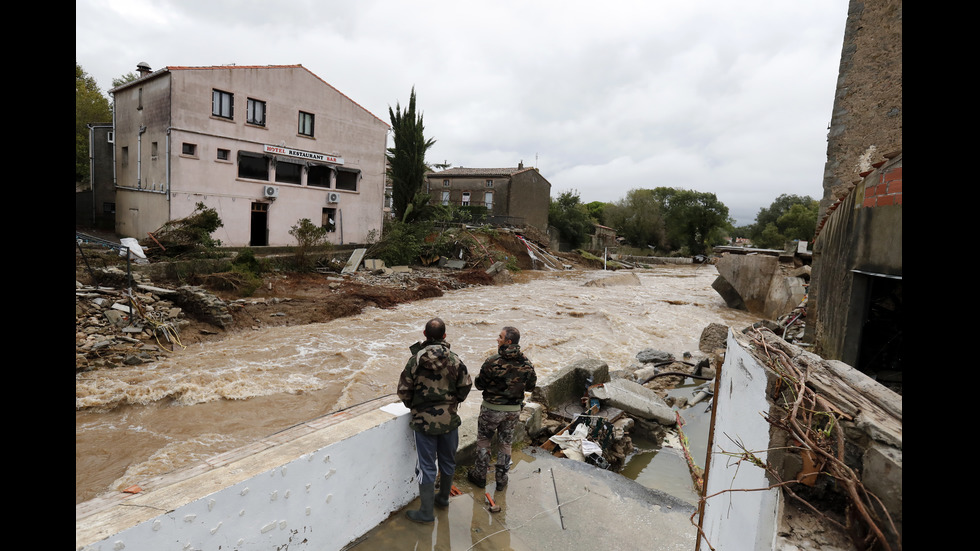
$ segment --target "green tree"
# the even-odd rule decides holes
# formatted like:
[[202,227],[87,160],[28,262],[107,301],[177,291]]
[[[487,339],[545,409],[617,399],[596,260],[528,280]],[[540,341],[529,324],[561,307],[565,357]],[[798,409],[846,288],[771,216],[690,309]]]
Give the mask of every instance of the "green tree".
[[120,76],[112,80],[112,87],[115,88],[127,83],[137,80],[139,76],[132,72],[128,73]]
[[685,250],[691,254],[705,254],[712,245],[724,243],[723,235],[732,229],[733,222],[729,216],[729,210],[713,193],[663,187],[658,187],[653,190],[663,213],[668,243],[675,250]]
[[617,235],[624,238],[629,245],[642,248],[650,246],[661,248],[665,246],[666,242],[665,226],[660,205],[653,191],[648,189],[632,189],[627,194],[625,198],[613,204],[607,205],[604,211],[606,225],[616,228]]
[[89,131],[87,125],[91,123],[108,123],[112,121],[111,110],[109,102],[99,89],[95,79],[87,74],[76,61],[76,182],[87,182],[89,178]]
[[786,194],[782,194],[770,206],[760,209],[755,222],[749,229],[749,237],[755,246],[765,248],[782,248],[786,241],[798,240],[811,240],[815,232],[819,207],[819,202],[811,197]]
[[573,248],[579,248],[587,237],[593,233],[595,221],[589,214],[585,205],[581,203],[578,192],[574,190],[561,193],[557,199],[551,198],[549,204],[548,224],[557,229],[561,240],[567,242]]
[[395,218],[406,222],[424,217],[430,197],[423,191],[426,173],[428,169],[425,159],[426,153],[435,143],[435,139],[425,139],[424,134],[423,114],[416,112],[416,94],[413,86],[408,106],[404,111],[397,102],[394,111],[389,106],[389,114],[393,132],[394,147],[388,148],[387,156],[388,164],[387,175],[392,184],[392,197],[393,211]]
[[585,204],[586,209],[590,216],[592,218],[598,223],[606,225],[605,216],[605,209],[610,204],[598,201],[594,201],[589,203]]

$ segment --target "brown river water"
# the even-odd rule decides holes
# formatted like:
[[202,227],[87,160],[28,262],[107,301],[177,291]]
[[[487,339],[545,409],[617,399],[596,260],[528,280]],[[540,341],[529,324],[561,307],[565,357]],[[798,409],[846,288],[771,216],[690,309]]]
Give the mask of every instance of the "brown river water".
[[[321,415],[395,392],[398,376],[407,359],[409,346],[422,338],[422,326],[430,317],[441,316],[447,323],[447,339],[475,376],[484,358],[495,352],[497,335],[503,325],[514,325],[522,331],[521,346],[541,377],[584,357],[604,360],[612,371],[636,363],[635,354],[648,347],[671,352],[679,358],[686,350],[696,355],[700,333],[710,323],[721,323],[740,330],[759,318],[729,308],[711,286],[718,273],[712,265],[666,265],[636,272],[640,285],[585,285],[617,274],[610,271],[524,271],[512,285],[471,287],[388,309],[371,308],[358,315],[319,324],[270,328],[232,335],[218,342],[190,346],[162,362],[81,373],[76,376],[76,504],[249,443]],[[479,404],[480,392],[472,392],[465,404]]]

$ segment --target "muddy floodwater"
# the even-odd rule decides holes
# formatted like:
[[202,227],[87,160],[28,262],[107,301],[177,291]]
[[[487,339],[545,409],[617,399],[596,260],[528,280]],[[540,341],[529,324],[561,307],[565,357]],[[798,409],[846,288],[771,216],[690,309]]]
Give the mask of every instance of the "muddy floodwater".
[[[319,324],[271,328],[237,333],[217,342],[190,346],[162,362],[81,373],[76,376],[76,504],[246,444],[315,417],[395,392],[399,373],[408,357],[408,347],[420,338],[424,321],[437,315],[447,322],[447,339],[475,376],[484,358],[495,352],[495,339],[502,325],[514,325],[522,331],[521,346],[542,377],[580,358],[601,359],[613,370],[634,364],[637,351],[652,347],[679,355],[688,350],[696,355],[701,330],[710,323],[721,323],[739,330],[759,319],[728,307],[711,286],[717,271],[711,265],[668,265],[638,272],[639,285],[587,285],[616,274],[610,271],[521,272],[512,285],[471,287],[389,309],[369,309],[358,315]],[[472,392],[465,403],[479,405],[480,392]]]

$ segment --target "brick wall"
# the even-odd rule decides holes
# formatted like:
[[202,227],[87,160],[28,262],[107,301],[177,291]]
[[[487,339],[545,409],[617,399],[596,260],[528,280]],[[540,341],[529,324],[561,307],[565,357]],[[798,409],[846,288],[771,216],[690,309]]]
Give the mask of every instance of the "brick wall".
[[882,172],[879,176],[878,183],[871,185],[866,185],[862,206],[866,208],[872,208],[880,206],[898,205],[902,205],[902,167],[900,166]]

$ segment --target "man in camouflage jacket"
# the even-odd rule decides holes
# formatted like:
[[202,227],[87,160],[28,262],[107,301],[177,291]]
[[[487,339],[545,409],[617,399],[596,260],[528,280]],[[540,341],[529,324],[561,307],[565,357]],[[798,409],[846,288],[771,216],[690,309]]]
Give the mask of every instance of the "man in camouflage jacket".
[[[455,353],[451,352],[449,343],[445,341],[445,324],[440,318],[434,318],[426,324],[423,334],[426,338],[425,343],[417,343],[411,347],[412,354],[400,376],[397,391],[398,398],[411,410],[410,425],[414,432],[420,473],[419,477],[421,508],[417,511],[408,511],[407,516],[415,522],[430,523],[434,521],[433,504],[447,508],[455,467],[455,456],[458,445],[458,428],[462,422],[457,412],[458,404],[465,399],[472,387],[472,381],[465,365]],[[434,490],[437,468],[441,475],[439,496],[435,496]]]
[[477,457],[474,466],[468,473],[468,480],[481,487],[485,486],[490,460],[490,444],[495,432],[498,437],[497,461],[495,470],[496,490],[501,490],[507,485],[514,430],[524,403],[524,393],[533,390],[536,384],[536,375],[533,365],[520,350],[520,333],[516,328],[507,326],[502,329],[497,339],[498,353],[486,359],[475,382],[476,388],[483,391],[483,400],[478,420]]

